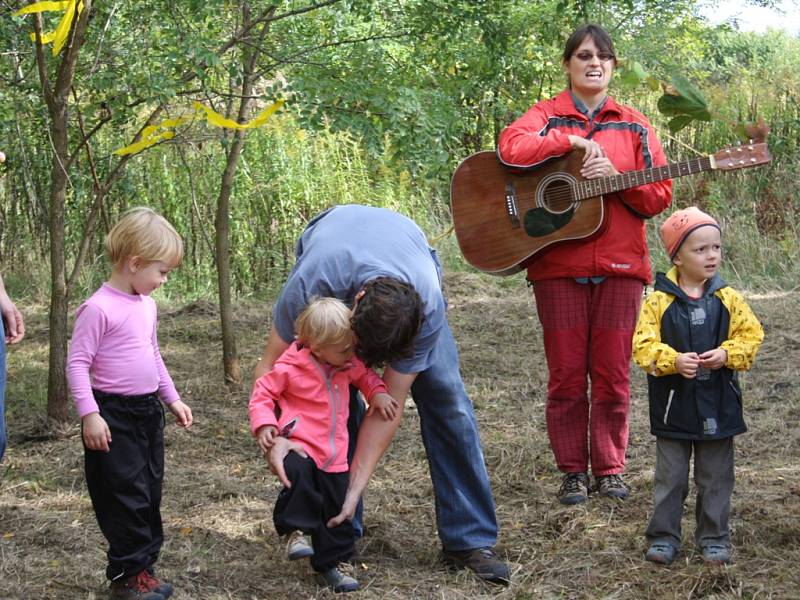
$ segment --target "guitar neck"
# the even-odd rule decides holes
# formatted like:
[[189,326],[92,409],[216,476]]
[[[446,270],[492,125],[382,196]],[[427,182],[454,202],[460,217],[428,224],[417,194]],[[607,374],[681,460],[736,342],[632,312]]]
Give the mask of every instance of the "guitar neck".
[[671,179],[710,170],[715,168],[711,156],[706,156],[700,158],[637,171],[631,171],[612,176],[580,181],[574,185],[575,195],[578,200],[582,200],[661,181],[667,179]]

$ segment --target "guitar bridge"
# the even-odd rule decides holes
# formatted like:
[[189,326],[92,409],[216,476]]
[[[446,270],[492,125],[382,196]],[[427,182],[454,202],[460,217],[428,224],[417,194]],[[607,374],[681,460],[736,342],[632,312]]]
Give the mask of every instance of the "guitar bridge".
[[516,200],[516,192],[512,183],[507,183],[505,188],[506,192],[505,197],[505,202],[507,214],[511,223],[512,228],[520,228],[520,222]]

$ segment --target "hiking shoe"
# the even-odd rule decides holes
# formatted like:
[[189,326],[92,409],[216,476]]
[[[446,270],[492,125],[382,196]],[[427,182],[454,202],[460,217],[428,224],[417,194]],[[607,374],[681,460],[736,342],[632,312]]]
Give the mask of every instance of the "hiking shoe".
[[602,496],[624,500],[629,496],[630,488],[624,482],[621,475],[617,474],[610,474],[596,477],[596,491]]
[[588,474],[584,472],[578,472],[576,473],[567,473],[563,476],[561,485],[557,494],[560,503],[566,505],[573,505],[585,502],[588,498],[589,481]]
[[350,574],[354,571],[352,565],[345,563],[340,564],[325,571],[316,573],[316,580],[319,585],[327,587],[336,593],[345,593],[355,591],[359,589],[359,582]]
[[154,591],[149,588],[149,573],[145,570],[133,576],[112,581],[110,586],[111,596],[114,600],[165,600],[164,596]]
[[286,549],[286,555],[289,560],[297,560],[308,557],[313,556],[314,552],[313,548],[307,537],[302,531],[296,530],[289,534],[285,537]]
[[166,599],[172,596],[174,590],[173,586],[169,583],[156,578],[155,571],[151,566],[144,570],[144,576],[147,580],[147,584],[151,592],[159,593],[165,599]]
[[645,555],[645,560],[655,563],[668,566],[673,563],[677,555],[677,548],[669,543],[663,542],[654,542],[649,547]]
[[731,549],[722,545],[710,545],[702,548],[702,557],[704,562],[709,565],[714,565],[729,564],[731,561]]
[[468,568],[479,578],[488,582],[506,585],[510,584],[510,573],[508,565],[498,557],[494,549],[489,547],[460,551],[443,550],[443,554],[446,562],[451,566],[458,569]]

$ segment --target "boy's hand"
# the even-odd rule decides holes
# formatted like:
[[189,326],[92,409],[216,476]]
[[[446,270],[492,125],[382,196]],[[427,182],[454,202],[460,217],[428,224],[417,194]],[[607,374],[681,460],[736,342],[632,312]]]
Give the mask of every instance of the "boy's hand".
[[186,428],[190,427],[193,421],[193,416],[190,408],[180,400],[179,400],[167,405],[170,411],[175,415],[177,423],[180,426]]
[[722,348],[715,348],[699,355],[700,363],[699,363],[701,367],[711,370],[716,370],[724,367],[727,361],[727,351]]
[[264,425],[257,430],[256,437],[257,442],[264,456],[267,456],[270,450],[275,443],[275,439],[278,435],[278,429],[272,425]]
[[696,378],[698,368],[700,365],[700,358],[697,353],[690,352],[688,353],[681,353],[676,357],[675,364],[677,372],[684,377],[688,379]]
[[371,414],[377,410],[386,421],[393,421],[399,408],[399,405],[395,399],[388,393],[377,393],[371,400],[367,415]]
[[109,445],[112,441],[109,427],[106,422],[98,412],[86,414],[82,419],[83,425],[83,441],[88,449],[107,452],[109,451]]

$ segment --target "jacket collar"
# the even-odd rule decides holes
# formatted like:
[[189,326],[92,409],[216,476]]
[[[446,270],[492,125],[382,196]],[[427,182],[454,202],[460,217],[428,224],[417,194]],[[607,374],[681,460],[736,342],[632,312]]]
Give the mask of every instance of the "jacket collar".
[[[657,273],[654,289],[660,291],[671,294],[685,301],[690,299],[686,293],[681,289],[678,283],[678,272],[677,267],[673,266],[667,273]],[[712,278],[706,281],[703,297],[711,296],[720,289],[727,287],[727,284],[717,272]]]
[[612,113],[621,115],[621,110],[618,104],[609,95],[595,111],[593,115],[589,115],[588,107],[574,95],[570,89],[567,89],[554,98],[556,115],[563,116],[568,116],[588,121]]

